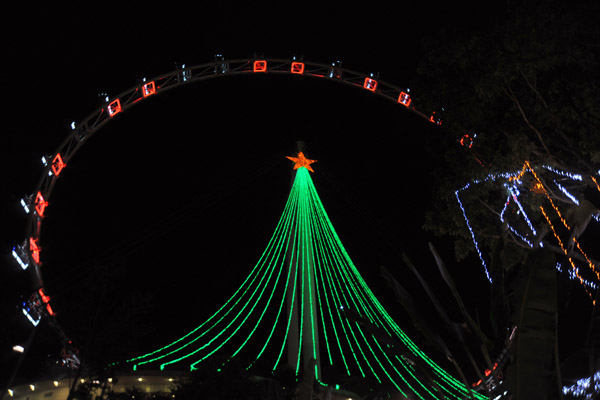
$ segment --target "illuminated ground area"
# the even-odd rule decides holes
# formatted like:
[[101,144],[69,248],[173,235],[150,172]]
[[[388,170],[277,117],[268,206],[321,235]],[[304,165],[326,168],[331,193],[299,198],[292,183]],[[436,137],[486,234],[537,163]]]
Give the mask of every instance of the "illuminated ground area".
[[[165,374],[159,372],[145,371],[144,374],[124,374],[110,379],[106,388],[117,393],[125,393],[127,389],[134,387],[140,388],[144,393],[163,392],[170,392],[170,388],[181,375],[173,372]],[[5,397],[17,400],[24,399],[33,400],[53,398],[60,399],[67,399],[73,381],[69,378],[62,378],[54,380],[43,380],[32,383],[19,385],[14,387],[9,390],[9,396]],[[85,383],[86,379],[81,379],[79,383]],[[101,389],[97,388],[98,394],[100,394]]]
[[[129,398],[136,398],[132,388],[136,389],[138,393],[143,392],[147,399],[155,397],[163,399],[166,397],[177,398],[171,391],[179,379],[186,375],[182,372],[143,371],[145,373],[133,373],[127,374],[123,373],[109,379],[105,387],[105,395],[110,392],[123,395],[127,393]],[[66,399],[73,381],[70,377],[51,380],[45,380],[19,385],[11,388],[5,398],[16,400],[27,400]],[[285,388],[281,388],[277,382],[258,377],[252,377],[255,384],[267,391],[271,389],[272,393],[276,393],[274,387],[278,387],[279,394],[268,398],[283,398]],[[359,396],[354,393],[341,389],[330,388],[330,400],[360,400]],[[99,381],[95,381],[96,388],[93,392],[95,396],[102,394],[102,388]],[[91,382],[82,378],[79,383],[83,384]],[[322,389],[323,393],[327,393],[327,389]]]

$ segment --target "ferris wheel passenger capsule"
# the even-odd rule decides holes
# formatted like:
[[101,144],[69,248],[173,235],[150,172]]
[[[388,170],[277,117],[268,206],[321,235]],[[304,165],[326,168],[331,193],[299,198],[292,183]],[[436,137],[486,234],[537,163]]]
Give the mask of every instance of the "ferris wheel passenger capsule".
[[20,203],[23,208],[28,215],[30,210],[29,211],[28,201],[27,201],[23,198],[21,198]]
[[255,60],[253,64],[253,72],[266,72],[267,70],[267,61],[265,60]]
[[109,104],[107,108],[109,115],[110,116],[112,117],[121,112],[122,110],[121,104],[119,99],[117,99],[109,103]]
[[156,86],[154,81],[153,81],[145,83],[142,87],[142,94],[144,98],[154,94],[156,93]]
[[217,54],[213,57],[217,63],[216,65],[215,63],[214,73],[217,74],[223,74],[227,72],[228,72],[228,63],[225,62],[225,57],[221,54]]
[[23,245],[17,245],[13,247],[12,251],[12,255],[24,271],[28,268],[29,264],[29,260],[28,255]]
[[182,69],[181,76],[183,82],[184,82],[188,81],[191,77],[191,71],[188,69],[186,69],[186,64],[182,64],[181,69]]
[[329,77],[332,78],[341,78],[342,74],[341,67],[341,61],[336,61],[332,63],[331,66],[329,73]]
[[62,158],[61,154],[57,153],[53,159],[51,168],[54,175],[59,176],[61,172],[64,168],[66,165]]
[[402,91],[399,96],[398,99],[398,103],[402,104],[407,107],[409,107],[411,103],[412,100],[410,95],[407,92],[408,92],[408,88],[406,92]]
[[375,79],[368,77],[366,77],[363,84],[363,88],[364,88],[373,92],[376,90],[377,86],[377,82]]
[[[431,115],[429,121],[437,125],[441,125],[442,123],[442,119],[440,115],[435,112],[437,111],[433,111]],[[443,109],[442,110],[443,112]]]
[[291,73],[294,74],[300,74],[300,75],[304,73],[304,67],[306,66],[303,64],[305,63],[293,61],[291,65]]

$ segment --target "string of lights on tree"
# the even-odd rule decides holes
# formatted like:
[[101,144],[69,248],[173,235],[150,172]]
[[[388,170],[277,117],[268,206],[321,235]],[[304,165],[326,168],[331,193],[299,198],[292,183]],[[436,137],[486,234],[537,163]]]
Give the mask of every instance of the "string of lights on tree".
[[[525,161],[520,171],[497,174],[489,174],[484,179],[472,181],[455,191],[455,195],[487,279],[492,282],[489,270],[476,235],[476,230],[469,218],[467,209],[460,196],[475,186],[488,182],[501,182],[503,200],[497,200],[504,202],[498,217],[500,223],[506,226],[516,239],[526,246],[533,248],[537,245],[544,247],[544,242],[536,238],[540,229],[544,223],[550,230],[556,242],[565,256],[570,267],[568,274],[570,279],[577,280],[582,286],[595,305],[595,297],[592,291],[597,289],[600,281],[600,274],[599,267],[589,258],[576,237],[569,237],[576,249],[586,262],[582,265],[575,259],[562,238],[559,230],[552,221],[556,219],[565,233],[570,234],[572,229],[564,216],[565,212],[558,207],[550,194],[545,182],[552,182],[553,188],[561,192],[572,204],[579,205],[579,199],[567,190],[565,181],[581,183],[583,179],[581,175],[559,170],[548,165],[543,165],[538,168],[542,170],[550,177],[543,182],[539,175],[529,162]],[[536,204],[541,202],[537,209],[525,209],[523,200],[526,196],[530,201],[532,197],[538,197]],[[600,188],[595,176],[590,176],[595,185],[599,192]],[[598,222],[600,217],[597,212],[593,214],[594,221]],[[564,266],[559,262],[556,266],[557,270],[562,271]],[[537,230],[533,221],[539,221]],[[582,268],[587,267],[585,273]]]
[[[300,375],[302,354],[308,351],[317,362],[312,372],[317,380],[323,382],[320,369],[338,365],[346,375],[372,379],[381,384],[390,385],[404,395],[421,399],[446,398],[459,399],[469,395],[465,385],[447,373],[416,346],[388,314],[364,280],[345,249],[331,222],[319,197],[309,173],[311,161],[301,153],[297,157],[289,157],[295,162],[296,174],[284,211],[264,252],[245,280],[229,299],[208,319],[188,334],[152,352],[128,360],[134,370],[141,368],[180,368],[182,364],[193,370],[210,357],[222,353],[248,360],[248,369],[257,363],[268,363],[274,372],[284,360],[290,361],[290,340],[295,340],[291,347],[298,353],[292,356],[295,373]],[[295,304],[298,309],[300,326],[297,337],[291,338]],[[424,378],[423,366],[436,384],[429,385]],[[475,398],[481,399],[486,397],[474,393]],[[302,335],[312,335],[309,341]]]
[[562,387],[563,394],[567,398],[590,400],[596,399],[598,394],[600,394],[600,371],[598,371],[589,377],[579,379],[572,385]]

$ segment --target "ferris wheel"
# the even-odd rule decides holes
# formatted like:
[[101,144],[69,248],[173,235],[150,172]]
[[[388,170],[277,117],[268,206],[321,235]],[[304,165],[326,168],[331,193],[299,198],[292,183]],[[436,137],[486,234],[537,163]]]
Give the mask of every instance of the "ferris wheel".
[[435,125],[442,124],[441,117],[436,112],[426,113],[416,109],[409,89],[399,87],[383,80],[376,74],[359,72],[343,67],[340,61],[329,63],[310,62],[294,57],[290,59],[255,57],[230,60],[221,55],[216,55],[213,61],[191,66],[181,65],[174,70],[152,78],[144,78],[137,84],[121,92],[115,96],[105,96],[103,104],[80,121],[71,123],[67,136],[54,152],[42,158],[44,169],[32,194],[21,200],[21,205],[28,215],[24,240],[13,248],[12,255],[21,268],[28,271],[32,278],[33,292],[27,301],[23,302],[22,312],[33,325],[37,326],[42,318],[47,318],[58,333],[65,346],[62,357],[65,363],[75,365],[79,363],[70,339],[55,318],[55,312],[51,305],[51,297],[46,291],[42,269],[44,256],[41,235],[44,220],[52,192],[63,171],[86,142],[107,124],[136,105],[148,99],[177,88],[181,88],[197,82],[224,77],[246,75],[283,76],[298,77],[298,79],[313,78],[338,83],[370,93],[398,105],[400,109],[406,110]]

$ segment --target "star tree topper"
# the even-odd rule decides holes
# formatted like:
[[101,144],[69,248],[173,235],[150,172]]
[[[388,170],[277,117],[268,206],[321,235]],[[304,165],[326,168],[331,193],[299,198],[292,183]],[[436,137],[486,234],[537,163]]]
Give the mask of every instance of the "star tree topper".
[[311,164],[315,162],[317,162],[317,160],[312,160],[305,158],[303,152],[298,152],[297,157],[293,157],[287,156],[285,157],[295,162],[294,170],[296,170],[302,167],[304,167],[310,171],[314,173],[314,171],[310,165]]

